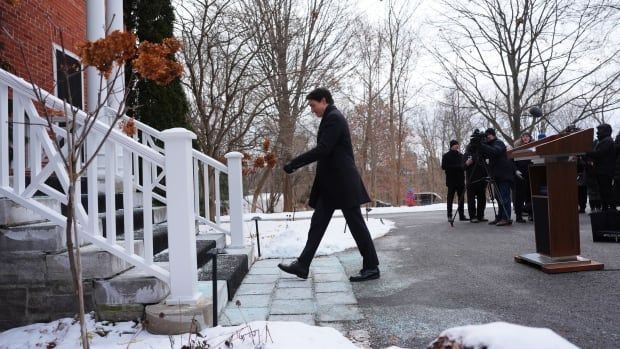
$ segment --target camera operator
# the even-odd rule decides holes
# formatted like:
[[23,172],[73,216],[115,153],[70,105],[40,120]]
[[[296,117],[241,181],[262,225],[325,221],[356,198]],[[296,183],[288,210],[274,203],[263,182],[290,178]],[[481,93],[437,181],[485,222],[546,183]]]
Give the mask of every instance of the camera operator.
[[495,220],[488,223],[500,226],[507,226],[512,224],[511,218],[511,203],[510,192],[514,178],[514,163],[507,158],[507,149],[504,143],[497,138],[495,129],[489,127],[485,132],[486,142],[480,142],[480,153],[484,158],[488,160],[489,168],[488,166],[489,174],[496,183],[498,192],[494,193],[498,201],[499,205],[498,215]]
[[602,124],[597,127],[597,142],[592,152],[587,153],[588,157],[594,160],[594,167],[596,171],[596,178],[599,188],[601,200],[601,208],[603,211],[607,210],[611,210],[613,206],[612,183],[616,158],[613,139],[611,138],[612,132],[612,127],[608,124]]
[[[470,142],[467,146],[464,156],[465,160],[466,181],[466,191],[468,207],[468,211],[471,223],[475,223],[489,221],[483,217],[486,206],[486,189],[487,185],[486,178],[487,175],[485,167],[483,163],[484,160]],[[474,138],[479,136],[479,130],[476,129],[471,137]]]
[[[523,218],[523,212],[528,213],[528,219],[532,221],[531,200],[529,174],[529,165],[532,164],[531,160],[514,160],[517,172],[517,177],[514,182],[513,198],[514,200],[514,209],[516,217],[516,222],[521,223],[527,222]],[[519,140],[515,142],[515,146],[519,146],[530,143],[532,139],[530,133],[526,132],[521,135]]]
[[446,174],[446,184],[448,188],[447,201],[447,212],[448,220],[452,223],[452,206],[455,192],[458,198],[458,206],[459,220],[463,221],[467,220],[464,214],[464,164],[463,155],[459,150],[459,143],[455,140],[451,140],[449,144],[450,150],[442,156],[441,166]]

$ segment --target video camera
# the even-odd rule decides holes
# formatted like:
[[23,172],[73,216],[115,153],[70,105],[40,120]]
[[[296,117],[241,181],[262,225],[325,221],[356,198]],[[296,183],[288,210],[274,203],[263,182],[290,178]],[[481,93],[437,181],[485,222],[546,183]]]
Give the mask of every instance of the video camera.
[[471,135],[470,136],[469,146],[470,146],[472,150],[477,150],[481,143],[486,142],[486,137],[485,133],[480,131],[479,129],[475,129]]

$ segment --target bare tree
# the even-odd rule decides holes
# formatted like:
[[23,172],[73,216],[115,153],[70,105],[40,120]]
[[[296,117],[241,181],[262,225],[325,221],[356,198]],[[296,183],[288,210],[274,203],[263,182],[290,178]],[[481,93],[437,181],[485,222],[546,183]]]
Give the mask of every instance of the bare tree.
[[[257,63],[267,80],[267,90],[273,102],[273,115],[277,126],[274,149],[279,159],[286,161],[292,157],[292,147],[299,118],[303,111],[305,95],[310,88],[319,86],[336,87],[345,67],[349,64],[344,55],[350,41],[350,24],[353,19],[349,14],[347,2],[332,0],[308,0],[304,1],[284,0],[243,0],[245,13],[248,24],[263,34],[260,41],[255,41],[255,46],[261,48],[256,57]],[[284,211],[292,210],[294,201],[291,176],[286,176],[282,173],[277,173],[281,178],[284,197]]]
[[608,111],[618,108],[616,93],[614,86],[620,77],[620,69],[614,60],[620,51],[615,38],[611,34],[619,12],[611,6],[604,6],[608,0],[577,1],[565,0],[474,0],[466,2],[444,1],[445,19],[438,29],[443,42],[447,48],[447,53],[437,46],[431,51],[442,66],[450,82],[485,119],[496,128],[511,145],[523,130],[532,130],[540,120],[523,118],[524,111],[532,105],[541,105],[545,114],[552,114],[570,105],[578,105],[581,110],[576,116],[575,121],[579,121],[604,110]]
[[412,4],[407,2],[401,3],[398,7],[394,0],[389,0],[386,5],[388,11],[384,24],[385,42],[387,54],[388,82],[387,99],[389,103],[388,120],[390,138],[389,149],[390,166],[394,176],[392,183],[392,191],[390,199],[395,205],[399,205],[401,200],[401,166],[405,124],[405,112],[407,111],[411,90],[410,72],[415,59],[416,36],[411,27],[411,19],[419,3]]
[[197,134],[199,149],[211,157],[220,158],[227,152],[234,150],[242,150],[254,147],[264,135],[259,132],[256,123],[265,113],[267,107],[265,91],[260,88],[265,79],[253,63],[262,45],[262,33],[251,27],[243,17],[237,2],[231,0],[223,1],[214,1],[190,0],[179,4],[178,16],[179,28],[183,42],[182,56],[187,72],[184,82],[190,93],[191,104],[189,120],[192,127]]

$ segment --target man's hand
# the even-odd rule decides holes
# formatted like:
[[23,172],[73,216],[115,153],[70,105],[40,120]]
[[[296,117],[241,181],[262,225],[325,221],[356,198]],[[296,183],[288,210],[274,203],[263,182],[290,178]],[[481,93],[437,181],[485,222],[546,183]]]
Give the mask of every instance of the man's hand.
[[472,165],[473,164],[473,160],[471,159],[467,159],[469,160],[466,160],[465,164],[468,166]]
[[294,172],[295,170],[291,164],[289,163],[285,165],[284,164],[283,170],[288,174],[290,174]]

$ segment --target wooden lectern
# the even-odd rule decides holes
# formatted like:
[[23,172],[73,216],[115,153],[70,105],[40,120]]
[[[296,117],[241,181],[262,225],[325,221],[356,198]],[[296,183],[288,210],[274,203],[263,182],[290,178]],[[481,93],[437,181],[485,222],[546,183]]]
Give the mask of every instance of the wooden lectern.
[[513,149],[508,152],[508,157],[521,160],[531,159],[534,163],[529,168],[530,187],[535,230],[536,252],[516,256],[515,261],[538,267],[547,273],[559,273],[603,269],[604,265],[580,256],[580,236],[579,225],[577,175],[576,161],[569,161],[570,156],[586,153],[592,149],[593,137],[593,128],[577,132],[554,135]]

